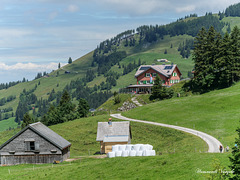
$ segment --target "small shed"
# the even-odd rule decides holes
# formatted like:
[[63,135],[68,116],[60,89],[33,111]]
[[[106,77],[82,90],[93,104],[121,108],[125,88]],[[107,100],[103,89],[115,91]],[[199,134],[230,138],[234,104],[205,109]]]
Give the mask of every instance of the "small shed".
[[112,147],[113,145],[122,144],[130,144],[132,139],[130,123],[129,121],[125,122],[114,122],[108,121],[110,122],[98,122],[97,137],[97,139],[96,140],[100,142],[100,152],[103,153],[107,153],[112,151]]
[[31,163],[32,164],[52,163],[55,161],[61,162],[65,160],[70,157],[70,149],[71,143],[69,142],[59,135],[40,122],[39,122],[28,125],[10,139],[0,146],[0,165],[11,165]]

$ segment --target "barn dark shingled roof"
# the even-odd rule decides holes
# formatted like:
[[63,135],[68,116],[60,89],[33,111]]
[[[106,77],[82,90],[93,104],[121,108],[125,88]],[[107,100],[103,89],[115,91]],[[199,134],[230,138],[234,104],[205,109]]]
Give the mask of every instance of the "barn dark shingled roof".
[[57,146],[61,149],[63,149],[71,145],[71,143],[69,142],[61,136],[56,133],[46,126],[40,122],[38,122],[36,123],[30,124],[31,129],[34,129],[37,133]]
[[30,124],[15,135],[3,144],[0,147],[1,150],[3,147],[14,139],[26,130],[29,129],[30,129],[50,142],[62,150],[66,148],[67,147],[71,146],[71,143],[69,142],[59,135],[46,126],[40,122],[35,123],[31,124]]

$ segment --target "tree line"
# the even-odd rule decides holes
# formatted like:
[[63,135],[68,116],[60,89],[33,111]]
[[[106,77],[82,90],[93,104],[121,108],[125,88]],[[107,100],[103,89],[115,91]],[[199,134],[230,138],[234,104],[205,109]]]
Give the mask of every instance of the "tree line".
[[195,49],[194,48],[194,40],[192,39],[186,39],[185,42],[180,43],[179,48],[178,46],[178,51],[179,51],[181,56],[184,58],[189,58],[189,57],[191,54],[191,50]]
[[[129,30],[119,34],[112,39],[108,39],[100,43],[94,51],[93,58],[96,58],[96,56],[107,54],[115,53],[117,51],[117,47],[123,42],[124,46],[136,46],[142,43],[151,43],[156,41],[159,39],[163,39],[165,35],[175,36],[180,35],[186,34],[195,37],[198,33],[201,28],[204,27],[208,30],[212,25],[219,32],[221,32],[223,27],[224,27],[225,23],[221,22],[217,16],[212,15],[212,13],[206,13],[205,16],[194,18],[188,21],[184,21],[184,19],[179,19],[175,22],[165,25],[144,25],[139,27],[134,30]],[[193,17],[198,17],[194,13],[193,15],[187,16],[184,18]],[[104,59],[100,59],[100,61],[102,60]]]
[[0,99],[0,106],[4,106],[7,102],[10,102],[14,100],[15,98],[16,100],[16,96],[12,95],[10,97],[9,95],[6,99],[5,97]]
[[230,35],[226,32],[224,36],[223,36],[214,29],[212,26],[209,30],[202,28],[195,40],[195,47],[193,52],[194,68],[194,78],[185,86],[190,88],[193,91],[203,93],[211,90],[229,87],[235,82],[240,81],[240,31],[238,27],[234,27],[234,28]]
[[226,17],[230,16],[235,17],[240,17],[240,3],[236,3],[238,4],[230,5],[227,9],[226,7],[225,13],[224,13]]

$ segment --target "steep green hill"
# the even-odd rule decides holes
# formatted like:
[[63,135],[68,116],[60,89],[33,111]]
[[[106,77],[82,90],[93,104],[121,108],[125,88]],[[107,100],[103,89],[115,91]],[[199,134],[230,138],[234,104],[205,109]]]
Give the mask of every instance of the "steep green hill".
[[[126,51],[128,56],[119,62],[121,69],[118,64],[113,65],[109,71],[120,74],[120,77],[116,81],[116,86],[112,86],[111,89],[112,92],[117,91],[121,88],[123,88],[131,84],[135,84],[137,80],[133,77],[136,71],[136,68],[129,73],[122,75],[124,70],[123,66],[126,67],[130,63],[134,64],[141,60],[141,63],[150,64],[154,63],[157,64],[162,64],[158,62],[157,63],[157,59],[167,59],[172,63],[178,64],[184,78],[188,77],[188,72],[193,69],[193,64],[192,57],[187,58],[182,58],[178,50],[179,45],[184,42],[188,39],[193,39],[193,37],[188,35],[184,35],[172,36],[167,35],[162,38],[158,38],[157,41],[150,42],[143,42],[134,46],[124,46],[125,40],[123,40],[117,48],[117,51]],[[34,94],[37,96],[38,100],[43,99],[47,99],[54,88],[55,92],[62,91],[70,82],[86,76],[86,72],[90,69],[94,71],[96,77],[91,81],[86,83],[86,85],[93,88],[99,86],[104,82],[106,82],[107,77],[102,74],[98,76],[97,71],[97,66],[92,67],[93,56],[94,52],[93,51],[76,60],[71,64],[69,64],[51,73],[50,73],[48,77],[44,77],[28,82],[21,83],[7,89],[0,90],[0,99],[5,98],[9,96],[16,96],[15,100],[8,102],[4,105],[0,107],[2,109],[12,107],[14,110],[7,113],[15,116],[15,114],[19,101],[20,93],[23,92],[23,89],[30,90],[36,87]],[[229,23],[232,29],[236,25],[240,26],[239,21],[239,17],[225,17],[221,22]],[[197,19],[199,19],[195,17],[191,17],[184,20],[186,22]],[[16,124],[10,123],[9,127],[16,127]],[[227,26],[224,26],[223,31],[227,31]],[[140,35],[136,34],[136,40],[139,40],[139,36]],[[2,117],[3,119],[6,113],[2,113]],[[77,99],[73,99],[75,103]],[[73,92],[77,89],[73,89],[72,92]],[[71,73],[64,73],[68,71]],[[99,92],[100,88],[96,91]],[[38,110],[36,107],[36,111]]]

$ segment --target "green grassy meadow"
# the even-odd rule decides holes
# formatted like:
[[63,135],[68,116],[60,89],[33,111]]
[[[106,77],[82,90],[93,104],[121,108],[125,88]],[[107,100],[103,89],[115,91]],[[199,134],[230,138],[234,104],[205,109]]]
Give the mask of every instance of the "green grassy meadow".
[[119,179],[152,179],[175,180],[198,179],[203,180],[208,178],[209,174],[198,173],[199,170],[206,171],[216,170],[214,169],[212,163],[214,163],[215,159],[220,161],[221,165],[226,167],[228,164],[226,161],[228,154],[219,154],[189,153],[181,154],[175,153],[177,154],[171,154],[152,157],[143,157],[109,158],[100,159],[90,158],[84,158],[70,163],[66,162],[55,165],[48,164],[38,165],[20,165],[8,167],[1,167],[0,169],[1,179],[70,179]]
[[[198,169],[205,170],[211,170],[214,168],[211,164],[215,159],[219,160],[222,166],[227,167],[229,164],[228,159],[229,153],[219,154],[212,154],[204,153],[208,150],[206,143],[201,139],[195,136],[175,130],[141,123],[131,122],[132,137],[132,144],[152,144],[157,154],[155,157],[145,157],[107,158],[99,159],[94,154],[100,150],[99,144],[96,140],[97,126],[97,122],[107,121],[110,116],[108,115],[102,115],[79,119],[61,124],[50,126],[50,128],[72,143],[71,150],[71,158],[77,158],[78,160],[71,162],[66,162],[55,165],[51,164],[33,165],[20,165],[4,167],[0,167],[0,179],[73,179],[159,179],[205,179],[204,175],[196,172]],[[14,134],[17,133],[17,129],[0,133],[0,143],[4,142]]]
[[214,91],[201,95],[196,95],[187,97],[175,98],[169,100],[165,100],[149,104],[143,107],[139,107],[131,111],[122,113],[124,115],[128,117],[149,121],[153,121],[186,127],[199,130],[207,133],[215,137],[222,142],[224,146],[228,145],[233,146],[235,138],[237,134],[236,129],[240,124],[239,122],[240,118],[240,106],[239,102],[240,96],[240,83],[237,84],[229,88]]
[[18,124],[13,120],[15,120],[14,116],[13,118],[9,118],[8,120],[4,120],[0,121],[0,132],[3,131],[5,131],[7,129],[12,128],[10,129],[15,128],[19,127],[18,126]]

